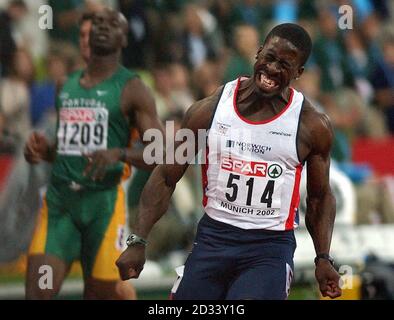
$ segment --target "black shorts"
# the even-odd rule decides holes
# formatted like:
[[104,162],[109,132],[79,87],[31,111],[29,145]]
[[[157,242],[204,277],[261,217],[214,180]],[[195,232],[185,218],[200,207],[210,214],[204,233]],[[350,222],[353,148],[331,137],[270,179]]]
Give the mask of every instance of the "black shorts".
[[287,299],[289,292],[294,270],[293,257],[296,246],[296,242],[293,231],[245,230],[215,220],[205,214],[199,223],[196,238],[192,251],[186,261],[183,274],[179,276],[172,290],[172,298],[176,300],[208,300],[273,299]]

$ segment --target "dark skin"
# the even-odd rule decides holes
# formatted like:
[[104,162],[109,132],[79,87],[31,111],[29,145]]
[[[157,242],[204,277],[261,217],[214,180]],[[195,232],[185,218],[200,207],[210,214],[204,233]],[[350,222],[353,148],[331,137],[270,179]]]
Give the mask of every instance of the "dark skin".
[[[112,76],[118,67],[121,49],[127,45],[127,21],[122,15],[115,11],[107,9],[95,14],[92,20],[92,27],[90,37],[90,43],[92,54],[87,67],[80,81],[80,85],[85,88],[91,88]],[[125,117],[129,122],[131,128],[137,128],[141,137],[147,129],[156,128],[163,131],[162,126],[157,116],[154,99],[149,90],[140,79],[132,79],[126,85],[123,91],[121,99],[121,110]],[[112,149],[99,151],[84,156],[88,159],[88,164],[85,170],[84,174],[91,177],[94,180],[99,180],[103,178],[108,166],[120,161],[121,153],[121,149],[116,148]],[[42,160],[50,162],[53,162],[56,156],[56,145],[51,145],[43,135],[37,132],[33,132],[25,146],[25,158],[29,163],[36,164]],[[152,167],[146,165],[143,159],[141,150],[126,149],[126,162],[140,168],[147,169],[152,169]]]
[[[308,172],[307,180],[308,204],[306,223],[314,243],[316,253],[329,253],[335,215],[335,201],[329,185],[330,150],[333,138],[333,132],[327,116],[316,111],[307,101],[302,112],[299,138],[297,143],[301,162],[306,161]],[[242,116],[252,121],[259,121],[269,119],[279,113],[287,104],[290,94],[289,83],[300,76],[304,70],[302,53],[287,40],[277,37],[273,37],[266,42],[264,46],[259,49],[256,59],[254,77],[241,82],[237,98],[237,106]],[[147,238],[153,226],[163,215],[167,211],[171,196],[178,182],[189,165],[170,165],[164,164],[155,168],[143,191],[140,203],[140,210],[134,230],[137,235]],[[213,95],[195,103],[188,111],[181,126],[190,129],[194,132],[196,137],[198,128],[207,130],[220,94],[220,88]],[[136,245],[128,248],[116,262],[122,279],[137,278],[142,270],[145,262],[145,247],[141,245]],[[322,295],[334,298],[341,295],[341,290],[339,286],[339,275],[330,263],[326,260],[320,259],[316,267],[316,276]],[[267,81],[261,82],[261,74],[265,75]]]
[[[119,66],[119,60],[122,48],[127,45],[127,20],[118,12],[109,9],[105,9],[94,14],[89,41],[91,53],[86,69],[80,80],[80,85],[85,88],[91,88],[112,76]],[[26,286],[26,299],[51,299],[59,290],[62,283],[68,272],[70,266],[63,261],[55,257],[47,255],[29,256]],[[142,137],[146,129],[155,128],[163,131],[162,125],[157,116],[154,99],[149,90],[140,79],[131,79],[125,86],[121,98],[121,110],[131,129],[136,127]],[[129,284],[118,281],[103,281],[89,277],[85,277],[84,299],[135,299],[135,293]],[[100,150],[84,156],[88,159],[84,174],[94,180],[99,180],[104,177],[107,167],[121,160],[121,148],[112,148],[114,149]],[[43,134],[33,132],[26,144],[24,154],[27,161],[32,164],[36,164],[43,160],[51,163],[55,160],[57,146],[50,144]],[[38,279],[40,275],[38,271],[40,266],[49,263],[53,268],[55,277],[53,290],[43,291],[37,287]],[[150,167],[144,163],[141,150],[126,149],[126,162],[135,166],[146,169]]]

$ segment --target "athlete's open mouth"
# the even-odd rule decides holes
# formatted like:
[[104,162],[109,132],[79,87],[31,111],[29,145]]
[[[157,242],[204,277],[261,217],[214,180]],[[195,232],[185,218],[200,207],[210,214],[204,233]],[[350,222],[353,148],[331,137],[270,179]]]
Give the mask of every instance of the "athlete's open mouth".
[[99,41],[107,41],[109,38],[108,34],[103,32],[99,32],[101,33],[96,33],[94,36],[95,39]]
[[104,34],[99,34],[97,37],[99,40],[104,41],[108,40],[109,36],[108,38],[108,35]]
[[269,90],[271,90],[279,86],[279,82],[278,81],[271,78],[266,75],[265,73],[261,72],[260,71],[259,76],[260,84],[265,88]]

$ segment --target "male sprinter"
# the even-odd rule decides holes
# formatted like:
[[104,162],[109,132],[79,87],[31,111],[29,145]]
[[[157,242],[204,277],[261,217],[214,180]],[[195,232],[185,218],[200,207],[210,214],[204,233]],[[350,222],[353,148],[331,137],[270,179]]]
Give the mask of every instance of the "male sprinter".
[[[110,9],[105,9],[93,15],[89,42],[91,53],[86,70],[72,74],[59,92],[57,103],[58,119],[57,142],[55,146],[50,145],[42,135],[33,132],[25,148],[25,158],[33,164],[43,160],[54,162],[51,177],[40,216],[40,220],[33,238],[29,254],[26,284],[26,298],[31,299],[51,299],[58,293],[73,261],[81,259],[85,284],[84,299],[130,299],[134,297],[134,291],[130,285],[119,280],[115,262],[122,250],[123,229],[125,225],[125,201],[123,191],[120,185],[123,176],[127,176],[129,168],[126,164],[140,165],[143,161],[140,153],[127,149],[132,128],[137,128],[141,135],[147,128],[162,128],[157,116],[153,97],[137,76],[118,64],[122,48],[127,45],[127,21],[121,14]],[[53,289],[40,287],[40,268],[44,265],[52,266],[53,273]]]
[[[306,161],[307,175],[308,205],[306,219],[309,232],[313,240],[316,252],[316,276],[322,295],[334,298],[340,296],[339,276],[333,266],[329,253],[335,215],[335,199],[330,189],[329,180],[330,152],[333,136],[328,117],[317,112],[301,94],[289,86],[291,81],[301,76],[312,46],[310,37],[304,29],[294,24],[281,24],[272,29],[257,54],[253,77],[238,79],[228,83],[211,96],[195,103],[188,111],[183,122],[183,127],[193,130],[196,138],[198,129],[208,129],[207,163],[203,167],[204,208],[205,214],[199,223],[194,247],[185,264],[183,275],[175,285],[172,292],[175,299],[287,299],[293,274],[293,255],[296,245],[293,229],[296,225],[299,200],[299,187],[301,172]],[[117,262],[122,279],[137,278],[142,269],[145,259],[145,241],[153,225],[166,211],[177,182],[185,172],[187,165],[165,164],[156,168],[146,185],[141,198],[139,215],[133,234],[128,239],[129,246]]]

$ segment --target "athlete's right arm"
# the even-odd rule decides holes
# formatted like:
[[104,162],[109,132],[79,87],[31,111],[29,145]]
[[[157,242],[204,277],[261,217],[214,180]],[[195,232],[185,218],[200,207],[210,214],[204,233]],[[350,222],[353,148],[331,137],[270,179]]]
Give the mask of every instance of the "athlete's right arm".
[[[165,164],[157,166],[152,173],[150,178],[144,187],[141,198],[139,212],[133,232],[142,238],[147,238],[154,224],[164,215],[168,208],[173,191],[174,192],[177,182],[181,179],[189,164],[190,163],[182,164],[177,163],[173,164]],[[186,114],[182,123],[182,128],[193,130],[194,136],[194,153],[188,157],[190,161],[196,156],[199,151],[198,142],[198,130],[203,129],[207,130],[210,124],[221,90],[217,90],[212,96],[197,102],[190,108]],[[120,257],[116,263],[119,269],[122,280],[126,280],[130,278],[137,278],[142,270],[145,262],[145,247],[141,245],[135,245],[127,248]],[[178,142],[173,150],[176,150],[182,142]]]
[[45,136],[37,132],[33,132],[29,137],[25,145],[24,152],[25,159],[31,164],[37,164],[43,160],[49,162],[53,162],[55,158],[56,154],[56,145],[49,143]]
[[[31,164],[37,164],[41,161],[53,162],[55,160],[57,147],[56,143],[50,143],[44,135],[38,132],[34,131],[29,137],[25,144],[24,151],[24,156],[27,162]],[[56,85],[56,95],[58,95],[63,87],[66,81],[67,81],[67,77],[63,77]]]

